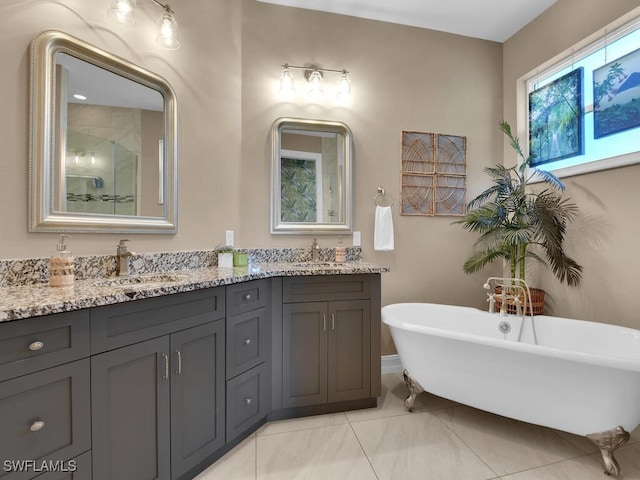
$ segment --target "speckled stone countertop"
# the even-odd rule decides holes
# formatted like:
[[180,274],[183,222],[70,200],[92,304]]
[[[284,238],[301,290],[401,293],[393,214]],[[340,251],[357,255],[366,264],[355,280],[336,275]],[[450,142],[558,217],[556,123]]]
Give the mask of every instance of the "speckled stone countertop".
[[255,263],[245,267],[226,268],[214,267],[178,270],[161,273],[152,273],[122,277],[93,278],[76,281],[74,285],[65,287],[51,287],[43,283],[26,285],[0,287],[0,322],[8,321],[129,301],[166,295],[243,282],[263,278],[289,276],[382,273],[389,271],[388,267],[356,261],[339,264],[332,262],[297,262]]

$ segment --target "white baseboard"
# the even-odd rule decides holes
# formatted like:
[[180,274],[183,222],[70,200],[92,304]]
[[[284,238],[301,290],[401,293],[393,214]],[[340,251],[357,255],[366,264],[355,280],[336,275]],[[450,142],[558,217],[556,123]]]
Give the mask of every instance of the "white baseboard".
[[381,372],[383,375],[389,373],[402,372],[403,368],[398,354],[393,355],[387,355],[381,357]]

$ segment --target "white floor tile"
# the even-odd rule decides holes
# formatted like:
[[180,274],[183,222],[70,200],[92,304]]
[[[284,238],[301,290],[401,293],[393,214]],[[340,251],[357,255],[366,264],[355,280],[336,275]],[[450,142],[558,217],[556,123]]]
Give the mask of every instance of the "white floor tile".
[[[268,423],[197,477],[196,480],[483,480],[499,478],[503,480],[604,480],[601,456],[595,445],[586,438],[513,420],[478,410],[425,393],[417,398],[414,412],[408,412],[403,403],[408,394],[401,372],[382,376],[382,392],[377,408],[301,418]],[[615,452],[623,474],[617,480],[640,480],[640,428],[635,430],[629,443]]]
[[344,424],[269,435],[261,435],[257,437],[257,480],[325,480],[329,479],[352,480],[376,480],[376,477],[349,424]]
[[431,412],[415,412],[409,415],[390,417],[353,423],[352,426],[377,475],[379,480],[408,480],[441,479],[474,480],[496,478],[495,474],[457,437]]
[[[615,477],[609,477],[604,474],[600,454],[597,454],[568,460],[544,466],[511,475],[500,477],[504,480],[604,480]],[[640,456],[633,446],[624,446],[615,451],[615,456],[621,468],[621,474],[616,480],[640,480]]]
[[193,480],[256,480],[256,437],[253,435],[246,439],[220,459],[200,474]]
[[258,429],[257,434],[258,436],[302,430],[349,423],[344,412],[334,414],[320,415],[290,419],[279,421],[269,422]]
[[582,451],[550,429],[514,420],[464,406],[459,406],[454,408],[438,410],[434,412],[485,462],[500,476],[584,455]]
[[[404,401],[408,395],[408,391],[404,383],[402,373],[385,374],[382,378],[382,394],[377,400],[377,407],[373,408],[346,412],[347,417],[350,422],[354,422],[374,419],[400,415],[405,415],[410,413],[404,405]],[[421,395],[417,397],[414,407],[414,412],[428,410],[429,408],[425,402],[427,395]]]

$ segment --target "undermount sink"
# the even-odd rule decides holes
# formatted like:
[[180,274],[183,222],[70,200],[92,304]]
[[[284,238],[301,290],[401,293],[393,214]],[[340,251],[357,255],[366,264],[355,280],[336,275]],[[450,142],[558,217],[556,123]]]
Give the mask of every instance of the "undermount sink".
[[141,286],[149,284],[158,284],[182,281],[188,277],[186,275],[174,274],[149,274],[145,275],[139,275],[118,277],[94,282],[94,285],[99,286],[111,287],[134,286],[139,285]]
[[289,266],[296,267],[304,267],[308,268],[315,267],[339,267],[348,266],[349,264],[345,262],[324,262],[316,261],[318,262],[310,261],[305,262],[292,262],[288,263]]

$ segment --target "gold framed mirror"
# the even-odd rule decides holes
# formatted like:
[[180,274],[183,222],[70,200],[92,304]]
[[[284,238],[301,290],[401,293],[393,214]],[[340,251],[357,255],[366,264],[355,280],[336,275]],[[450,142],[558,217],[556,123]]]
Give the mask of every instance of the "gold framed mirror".
[[55,30],[47,30],[37,35],[31,43],[30,114],[29,232],[162,233],[177,233],[177,106],[175,94],[168,82],[158,75],[63,32]]
[[329,233],[350,233],[352,229],[352,185],[353,139],[351,131],[347,125],[341,122],[290,118],[279,118],[273,125],[271,135],[272,146],[271,159],[271,233],[304,233],[308,234]]

